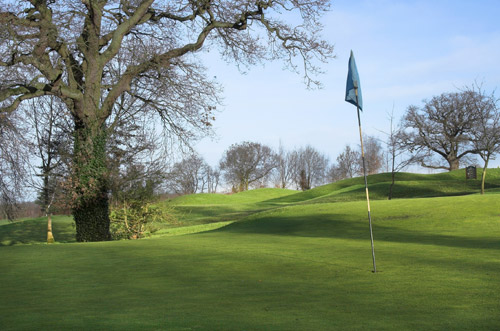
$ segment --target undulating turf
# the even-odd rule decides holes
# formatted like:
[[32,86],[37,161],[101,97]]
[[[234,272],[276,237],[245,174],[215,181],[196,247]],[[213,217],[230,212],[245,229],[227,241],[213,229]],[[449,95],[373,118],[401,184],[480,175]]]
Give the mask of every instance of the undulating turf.
[[[18,244],[22,244],[45,243],[47,239],[47,217],[39,217],[41,218],[29,219],[25,219],[13,222],[3,221],[0,225],[0,246],[6,246]],[[75,228],[73,220],[71,216],[61,216],[57,215],[52,217],[52,227],[54,236],[59,243],[75,242]]]
[[[314,188],[305,192],[277,189],[260,189],[243,192],[231,195],[213,194],[199,194],[182,196],[163,203],[171,207],[178,218],[181,225],[188,225],[201,224],[224,221],[235,221],[255,213],[288,205],[359,201],[366,199],[363,178],[357,177]],[[465,180],[465,169],[431,175],[404,173],[396,173],[396,180],[393,190],[393,199],[451,196],[455,196],[479,193],[482,169],[477,169],[477,180]],[[391,181],[391,174],[384,173],[368,176],[370,199],[375,200],[387,200]],[[487,169],[486,192],[500,192],[500,169]]]
[[[377,274],[372,273],[372,262],[365,201],[357,201],[356,178],[333,191],[326,186],[310,192],[283,195],[272,189],[272,197],[262,199],[263,190],[246,194],[262,196],[248,202],[211,203],[208,195],[199,206],[196,202],[182,203],[184,209],[191,208],[199,219],[192,224],[200,224],[204,216],[217,220],[216,211],[230,206],[243,212],[231,222],[161,230],[161,235],[149,239],[98,243],[32,244],[41,241],[32,239],[29,243],[0,247],[0,325],[2,330],[50,329],[101,330],[107,329],[134,330],[398,330],[495,330],[500,328],[500,196],[492,186],[489,194],[429,198],[435,190],[462,194],[455,188],[424,187],[423,181],[434,182],[461,180],[450,178],[426,178],[421,180],[407,174],[408,188],[427,198],[374,199],[371,204],[374,228]],[[0,226],[1,242],[7,241],[12,225],[34,225],[33,220]],[[354,200],[345,202],[334,197],[341,194]],[[72,225],[62,220],[61,228]]]

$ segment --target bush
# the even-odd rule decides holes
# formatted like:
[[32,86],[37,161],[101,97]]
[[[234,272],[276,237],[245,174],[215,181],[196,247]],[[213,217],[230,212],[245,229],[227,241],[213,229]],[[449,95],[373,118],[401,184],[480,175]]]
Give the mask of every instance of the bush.
[[160,208],[150,203],[143,203],[135,201],[125,201],[118,205],[115,206],[110,209],[110,231],[113,239],[138,239],[149,235],[160,229],[161,224],[170,223],[176,223],[176,218],[168,211]]

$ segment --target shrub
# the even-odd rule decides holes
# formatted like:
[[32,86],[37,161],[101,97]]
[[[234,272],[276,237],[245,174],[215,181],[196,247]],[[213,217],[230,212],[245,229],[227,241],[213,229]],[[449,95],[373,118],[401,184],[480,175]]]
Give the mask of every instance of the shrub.
[[169,223],[177,223],[176,219],[171,212],[149,203],[143,203],[136,201],[124,201],[119,205],[110,208],[110,231],[113,239],[138,239],[146,236],[159,230],[162,224]]

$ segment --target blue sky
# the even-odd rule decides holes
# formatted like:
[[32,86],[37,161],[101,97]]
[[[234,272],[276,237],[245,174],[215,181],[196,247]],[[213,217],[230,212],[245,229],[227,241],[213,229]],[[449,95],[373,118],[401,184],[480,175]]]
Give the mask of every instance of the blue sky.
[[[497,20],[500,13],[500,1],[467,0],[459,1],[429,0],[417,1],[343,1],[332,1],[332,10],[322,20],[325,27],[323,37],[335,46],[336,57],[322,67],[327,73],[319,77],[324,85],[322,90],[307,90],[300,75],[284,70],[282,62],[268,63],[251,68],[244,76],[234,66],[221,61],[214,56],[205,59],[210,72],[224,86],[224,104],[215,124],[217,138],[203,140],[194,147],[212,165],[217,164],[223,153],[231,144],[246,141],[254,141],[278,147],[280,140],[288,150],[310,144],[326,155],[333,161],[346,145],[357,146],[359,142],[355,107],[344,101],[347,66],[350,50],[354,51],[362,88],[364,111],[362,115],[363,133],[385,138],[381,131],[389,131],[388,115],[394,107],[394,115],[398,121],[409,105],[422,105],[422,100],[480,81],[489,93],[498,87],[500,80],[500,25]],[[498,159],[491,166],[500,166]]]

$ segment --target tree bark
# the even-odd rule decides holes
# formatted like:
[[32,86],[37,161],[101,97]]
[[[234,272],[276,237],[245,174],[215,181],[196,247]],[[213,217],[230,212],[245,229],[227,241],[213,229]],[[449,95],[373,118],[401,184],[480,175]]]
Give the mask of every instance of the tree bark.
[[108,171],[106,165],[106,131],[103,125],[96,123],[92,126],[86,125],[75,120],[75,136],[73,177],[74,193],[73,214],[76,225],[76,238],[78,242],[101,241],[106,241],[111,239],[109,228],[110,223],[109,216],[108,179]]
[[48,219],[47,238],[47,242],[48,244],[56,242],[52,232],[52,221],[51,217],[52,215],[50,213],[47,215]]
[[392,180],[390,186],[388,197],[388,200],[391,200],[392,199],[393,191],[393,187],[395,183],[395,171],[393,170],[391,174],[391,178]]
[[459,158],[458,160],[455,156],[455,158],[451,158],[448,160],[450,167],[449,171],[458,170],[459,168]]
[[485,189],[485,180],[487,168],[489,161],[489,156],[488,156],[485,161],[485,163],[483,169],[481,181],[481,193],[483,196]]

